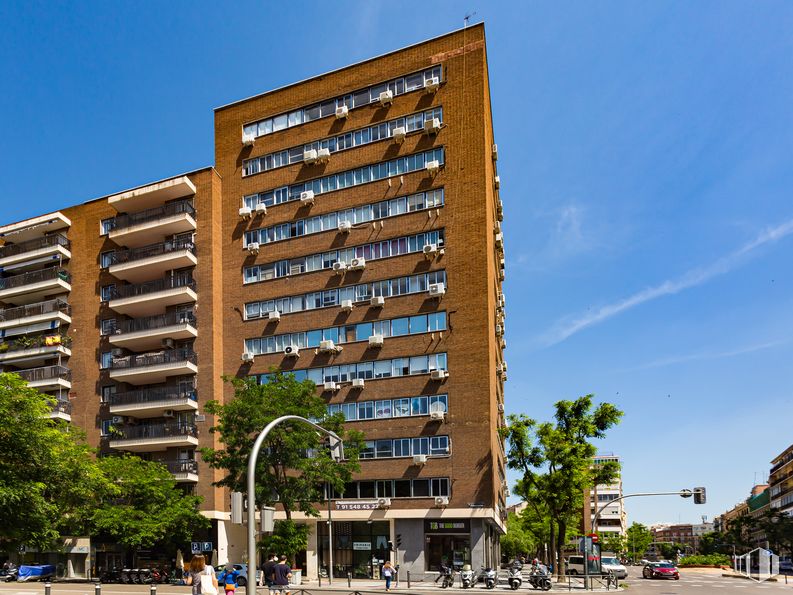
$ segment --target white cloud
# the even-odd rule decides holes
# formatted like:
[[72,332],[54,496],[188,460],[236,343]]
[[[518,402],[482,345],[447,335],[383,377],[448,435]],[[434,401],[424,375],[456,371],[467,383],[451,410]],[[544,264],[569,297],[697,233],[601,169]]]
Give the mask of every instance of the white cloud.
[[753,252],[764,245],[778,241],[793,233],[793,218],[780,225],[765,230],[754,239],[740,248],[704,267],[693,269],[675,279],[667,280],[656,286],[644,289],[619,301],[601,307],[595,311],[574,318],[568,317],[560,321],[544,334],[541,340],[545,346],[554,345],[589,327],[600,323],[635,307],[664,296],[673,295],[685,290],[702,284],[713,278],[729,272],[738,266]]

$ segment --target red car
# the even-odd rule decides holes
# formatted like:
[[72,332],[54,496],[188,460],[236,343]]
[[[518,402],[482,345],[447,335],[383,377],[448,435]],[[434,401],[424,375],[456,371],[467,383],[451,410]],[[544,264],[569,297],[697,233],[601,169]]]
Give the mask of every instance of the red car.
[[648,579],[659,578],[679,580],[679,573],[675,565],[667,562],[657,562],[655,563],[651,563],[646,565],[643,570],[643,578]]

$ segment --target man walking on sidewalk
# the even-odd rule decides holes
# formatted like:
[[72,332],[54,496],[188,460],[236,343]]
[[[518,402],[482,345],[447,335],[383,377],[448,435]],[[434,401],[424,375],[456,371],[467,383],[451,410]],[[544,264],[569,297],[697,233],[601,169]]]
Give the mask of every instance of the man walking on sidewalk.
[[289,580],[292,576],[290,567],[286,562],[286,555],[281,555],[278,564],[274,567],[273,576],[273,591],[275,591],[277,595],[290,595],[289,584]]

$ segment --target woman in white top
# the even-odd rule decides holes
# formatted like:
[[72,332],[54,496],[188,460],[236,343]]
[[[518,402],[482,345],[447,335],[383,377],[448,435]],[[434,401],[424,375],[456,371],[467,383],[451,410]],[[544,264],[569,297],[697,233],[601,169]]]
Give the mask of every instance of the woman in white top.
[[204,555],[199,554],[193,556],[189,565],[188,576],[185,581],[187,585],[192,585],[192,595],[202,595],[202,584],[201,575],[207,575],[211,576],[216,595],[218,591],[218,583],[214,569],[211,565],[207,565]]

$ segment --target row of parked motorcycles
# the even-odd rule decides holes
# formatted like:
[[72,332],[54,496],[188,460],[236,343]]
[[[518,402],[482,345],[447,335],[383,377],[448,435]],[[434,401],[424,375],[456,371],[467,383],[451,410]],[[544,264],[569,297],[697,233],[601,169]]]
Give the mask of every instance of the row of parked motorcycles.
[[[460,572],[460,581],[463,589],[472,588],[480,581],[484,583],[484,588],[493,589],[499,581],[498,574],[495,569],[483,566],[478,570],[474,570],[466,564]],[[528,578],[529,585],[536,589],[547,591],[551,589],[551,581],[546,569],[542,568],[531,572]],[[523,584],[522,565],[513,565],[509,569],[506,581],[512,590],[518,590]],[[442,564],[439,579],[441,588],[451,588],[454,584],[455,570],[451,567]]]
[[134,584],[165,584],[170,582],[170,577],[166,571],[156,568],[144,568],[140,569],[136,568],[110,569],[102,573],[99,578],[100,582],[105,583]]

